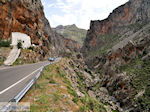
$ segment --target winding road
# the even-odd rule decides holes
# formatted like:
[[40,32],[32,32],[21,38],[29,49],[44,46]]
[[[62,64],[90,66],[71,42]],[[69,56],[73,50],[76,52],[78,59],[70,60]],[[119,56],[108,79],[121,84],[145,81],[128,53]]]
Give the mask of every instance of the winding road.
[[10,67],[0,68],[0,102],[8,102],[14,98],[30,81],[43,69],[43,67],[48,65],[51,64],[53,64],[48,61],[44,61],[46,62],[41,62],[33,64],[19,65],[21,66]]

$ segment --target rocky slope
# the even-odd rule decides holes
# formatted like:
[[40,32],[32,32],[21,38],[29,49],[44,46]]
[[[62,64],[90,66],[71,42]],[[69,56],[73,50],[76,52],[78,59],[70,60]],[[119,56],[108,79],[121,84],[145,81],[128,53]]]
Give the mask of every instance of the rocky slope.
[[65,26],[60,25],[55,28],[53,28],[53,30],[62,35],[66,38],[74,40],[80,43],[81,44],[82,44],[86,36],[87,31],[84,29],[82,29],[78,28],[74,23],[73,25],[69,25]]
[[[94,82],[91,77],[89,73],[85,71],[85,68],[83,63],[81,60],[80,56],[78,54],[78,60],[74,54],[73,60],[70,58],[62,58],[58,63],[51,65],[47,66],[44,70],[41,77],[39,79],[36,84],[26,95],[22,100],[21,102],[30,102],[31,104],[31,111],[34,112],[45,112],[49,111],[60,112],[66,111],[64,112],[110,112],[111,108],[107,105],[107,106],[99,102],[95,97],[92,91],[88,90],[89,85],[93,83]],[[49,102],[54,102],[52,103]]]
[[[0,0],[0,39],[4,40],[10,40],[11,36],[11,32],[19,32],[24,33],[30,36],[33,44],[37,45],[39,47],[38,50],[38,54],[39,54],[43,57],[45,57],[47,55],[54,55],[59,54],[59,51],[65,51],[68,46],[68,40],[65,39],[54,32],[52,30],[47,19],[45,17],[42,4],[40,0]],[[77,47],[73,45],[75,44],[76,46],[76,42],[72,41],[72,46]]]
[[[91,52],[95,49],[97,50],[111,48],[119,39],[119,41],[123,38],[127,37],[130,35],[131,35],[140,29],[150,21],[150,11],[149,4],[150,6],[150,1],[146,0],[130,0],[127,3],[117,8],[104,20],[91,21],[91,23],[90,28],[88,32],[87,37],[84,43],[84,54]],[[111,41],[111,45],[110,43]]]
[[100,79],[95,86],[98,92],[99,92],[102,87],[107,90],[108,99],[103,97],[97,93],[97,96],[100,100],[108,102],[114,102],[117,106],[119,111],[144,112],[150,112],[150,106],[148,102],[150,101],[149,92],[150,91],[149,86],[149,79],[148,79],[150,72],[149,66],[150,66],[149,58],[150,38],[150,23],[149,25],[150,17],[150,0],[130,0],[127,3],[117,8],[109,15],[107,19],[100,21],[91,21],[91,25],[89,31],[88,29],[87,37],[85,40],[82,50],[85,60],[86,64],[93,70],[99,74],[97,75]]

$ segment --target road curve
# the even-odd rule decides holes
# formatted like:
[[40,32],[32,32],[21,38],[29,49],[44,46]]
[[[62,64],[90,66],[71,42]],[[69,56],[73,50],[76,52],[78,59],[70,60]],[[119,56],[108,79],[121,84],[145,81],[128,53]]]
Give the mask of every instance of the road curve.
[[47,65],[51,63],[47,61],[44,62],[41,62],[33,64],[28,64],[19,66],[11,67],[1,68],[0,71],[0,102],[8,102],[13,98],[28,84],[37,74],[42,68],[42,67]]

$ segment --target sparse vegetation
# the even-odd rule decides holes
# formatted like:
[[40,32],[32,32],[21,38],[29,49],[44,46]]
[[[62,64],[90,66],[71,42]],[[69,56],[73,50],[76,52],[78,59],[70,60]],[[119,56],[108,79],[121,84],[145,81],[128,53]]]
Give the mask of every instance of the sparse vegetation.
[[135,24],[131,24],[126,27],[130,28],[131,30],[135,30],[136,31],[140,29],[145,25],[147,24],[141,23],[133,23]]
[[86,37],[86,33],[88,32],[84,29],[77,28],[75,25],[67,25],[69,26],[64,26],[63,32],[60,31],[63,30],[58,28],[56,31],[61,34],[66,38],[68,38],[76,41],[82,44],[84,40]]
[[19,58],[12,64],[15,65],[19,65],[28,64],[35,63],[35,60],[33,60],[27,61],[21,58]]
[[[60,67],[57,65],[51,65],[47,67],[46,67],[43,72],[40,78],[32,89],[27,95],[31,95],[31,93],[34,93],[34,96],[33,96],[29,98],[33,98],[32,97],[38,99],[34,102],[32,102],[31,107],[31,112],[48,112],[46,111],[58,112],[72,108],[76,110],[78,109],[76,107],[72,100],[72,98],[73,96],[70,94],[68,92],[68,88],[65,86],[72,86],[68,83],[70,82],[68,80],[67,83],[65,83],[67,79],[66,80],[65,75],[63,71],[61,71]],[[22,100],[29,100],[26,96],[26,98]],[[68,102],[71,102],[71,104],[68,104]],[[71,95],[71,97],[69,97],[70,95]],[[37,93],[39,94],[36,94]],[[64,103],[61,103],[62,102]]]
[[95,49],[97,50],[93,50],[87,55],[94,57],[92,56],[97,56],[101,55],[106,54],[108,50],[112,48],[112,46],[116,44],[119,40],[120,36],[112,34],[107,34],[103,35],[100,35],[97,37],[105,43],[105,44],[99,48]]
[[30,49],[22,49],[21,51],[21,55],[19,57],[13,64],[14,65],[20,65],[25,64],[36,63],[37,62],[36,58],[38,57],[38,53],[35,53],[37,52]]
[[81,102],[85,104],[84,105],[80,107],[80,111],[78,112],[90,112],[88,111],[97,112],[106,112],[106,109],[105,109],[103,104],[102,104],[94,98],[92,98],[87,95],[85,97],[81,98]]
[[58,64],[50,65],[46,67],[45,68],[41,76],[34,86],[32,88],[26,95],[24,99],[21,101],[27,102],[31,102],[31,112],[49,112],[47,111],[53,112],[70,111],[70,110],[74,112],[86,112],[90,111],[95,112],[105,112],[105,110],[102,104],[100,103],[95,99],[90,97],[86,94],[86,96],[84,97],[79,97],[76,92],[72,85],[71,81],[68,79],[66,73],[63,71],[62,66],[62,64],[63,66],[65,61],[62,61]]
[[131,62],[128,64],[124,65],[119,68],[122,71],[126,71],[132,78],[131,84],[132,84],[138,94],[141,91],[145,91],[145,93],[141,96],[136,99],[137,102],[139,102],[139,107],[143,108],[142,109],[146,111],[150,111],[149,109],[150,109],[150,82],[149,78],[150,76],[150,61],[143,61],[139,58],[134,59],[132,62]]

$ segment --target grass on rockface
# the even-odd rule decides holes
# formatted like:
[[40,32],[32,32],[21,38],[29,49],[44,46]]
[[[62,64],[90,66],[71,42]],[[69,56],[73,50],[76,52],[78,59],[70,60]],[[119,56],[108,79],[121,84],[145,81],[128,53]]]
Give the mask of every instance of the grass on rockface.
[[[78,109],[76,104],[72,101],[73,96],[71,96],[68,92],[68,90],[66,86],[65,80],[66,80],[64,72],[60,70],[60,68],[56,65],[50,65],[45,68],[41,76],[37,82],[34,86],[28,93],[23,100],[23,101],[27,101],[31,102],[31,112],[48,112],[46,111],[55,112],[68,111],[68,109],[75,110],[77,110]],[[70,86],[69,84],[68,86]]]
[[13,64],[14,65],[20,65],[24,64],[24,61],[23,60],[18,58]]
[[62,34],[65,38],[68,38],[76,41],[82,44],[83,44],[84,40],[86,37],[86,35],[87,31],[83,29],[78,28],[74,25],[69,25],[64,27],[64,32],[60,34]]
[[135,24],[131,24],[127,26],[129,29],[134,30],[136,31],[140,29],[145,25],[147,24],[145,23],[133,23]]
[[34,60],[30,61],[27,61],[23,59],[19,58],[12,64],[15,65],[19,65],[28,64],[35,63],[35,61]]
[[[36,52],[33,49],[35,48],[30,47],[30,48],[27,49],[23,49],[21,50],[21,53],[19,57],[13,64],[13,65],[23,65],[23,64],[31,64],[31,63],[36,63],[35,57],[36,58],[36,55],[34,53]],[[30,55],[30,57],[27,57],[27,54],[29,56]],[[31,57],[31,56],[34,56],[34,57]],[[22,54],[23,54],[23,55]],[[22,56],[21,55],[22,55]],[[35,56],[34,55],[35,55]]]
[[[31,112],[60,112],[64,111],[65,112],[69,111],[76,112],[106,112],[106,111],[102,104],[100,103],[95,99],[90,97],[86,94],[85,93],[85,97],[79,97],[76,92],[75,90],[72,86],[71,82],[66,76],[66,74],[61,67],[64,62],[61,61],[60,63],[52,65],[46,66],[41,76],[36,83],[32,88],[26,95],[22,100],[24,102],[30,102],[31,104]],[[60,64],[61,62],[61,66]]]
[[80,72],[76,72],[76,73],[78,77],[77,78],[77,82],[79,86],[80,87],[78,87],[81,92],[84,93],[86,92],[84,91],[88,90],[86,88],[86,84],[84,83],[85,79],[83,76],[84,75]]
[[113,47],[113,44],[114,46],[116,42],[117,43],[120,37],[120,36],[112,34],[107,34],[103,35],[99,35],[98,38],[102,40],[105,44],[101,47],[98,49],[94,50],[89,53],[89,55],[94,56],[105,54],[107,53],[107,51]]
[[87,95],[84,96],[86,97],[81,98],[81,101],[84,105],[80,107],[80,108],[79,112],[90,112],[88,111],[97,112],[106,112],[106,109],[105,109],[103,104],[102,104],[97,100],[94,98],[90,97]]
[[131,64],[124,65],[120,67],[121,72],[122,71],[125,71],[132,76],[132,82],[131,82],[134,88],[136,89],[137,93],[141,91],[142,91],[146,90],[145,91],[144,95],[140,97],[137,99],[136,99],[138,103],[139,101],[139,105],[143,110],[150,109],[150,60],[146,61],[143,61],[139,58],[137,58],[131,62],[129,63]]

